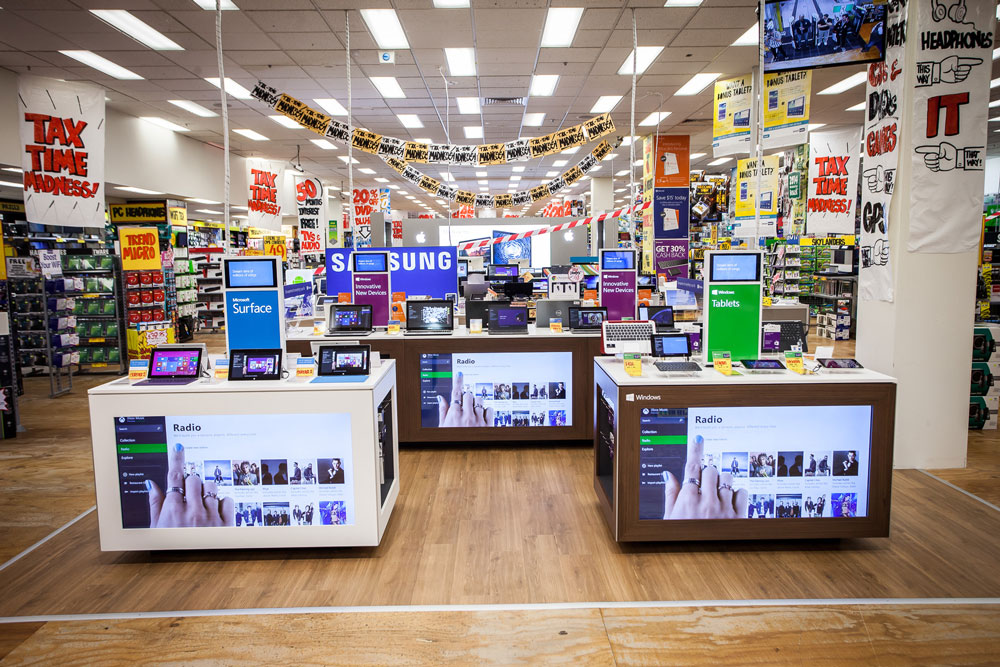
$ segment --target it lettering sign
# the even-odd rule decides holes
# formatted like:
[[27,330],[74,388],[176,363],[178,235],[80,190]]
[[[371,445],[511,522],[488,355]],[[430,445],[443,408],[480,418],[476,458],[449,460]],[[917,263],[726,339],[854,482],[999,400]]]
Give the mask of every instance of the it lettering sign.
[[161,270],[161,262],[158,233],[156,229],[137,227],[120,227],[119,232],[120,253],[122,258],[122,267],[124,271],[145,270]]

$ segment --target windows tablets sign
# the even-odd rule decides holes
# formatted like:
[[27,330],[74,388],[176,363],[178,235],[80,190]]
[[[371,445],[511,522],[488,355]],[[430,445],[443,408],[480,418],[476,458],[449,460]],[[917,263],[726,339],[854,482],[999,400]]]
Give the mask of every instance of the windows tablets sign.
[[[427,295],[436,299],[444,299],[446,294],[458,292],[458,257],[456,248],[444,246],[414,248],[371,248],[372,251],[385,251],[389,253],[389,268],[393,290],[413,294]],[[352,291],[350,256],[351,249],[329,248],[326,254],[327,294],[332,295]]]
[[759,355],[761,308],[761,283],[710,285],[708,298],[705,303],[708,321],[708,340],[705,349],[711,362],[712,350],[730,350],[734,359],[757,359]]

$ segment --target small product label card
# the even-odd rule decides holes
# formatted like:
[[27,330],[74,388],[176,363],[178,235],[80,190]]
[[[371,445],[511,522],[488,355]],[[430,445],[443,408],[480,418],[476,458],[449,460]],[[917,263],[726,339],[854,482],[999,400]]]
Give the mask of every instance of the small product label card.
[[132,384],[145,380],[147,376],[148,372],[149,361],[144,359],[139,359],[135,360],[131,360],[129,370],[129,383]]
[[713,353],[713,365],[714,369],[726,376],[730,376],[735,374],[732,367],[731,353],[727,351],[717,351]]
[[388,324],[387,333],[390,335],[399,335],[401,328],[399,320],[391,320]]
[[316,376],[316,365],[315,360],[311,357],[301,357],[296,360],[296,378],[305,379],[310,379]]
[[798,374],[803,375],[807,374],[804,364],[802,351],[787,351],[785,354],[785,364],[788,369]]
[[481,334],[483,330],[482,324],[482,320],[473,318],[469,322],[469,334]]
[[229,363],[228,358],[218,358],[213,367],[213,375],[214,379],[223,381],[228,380],[229,370]]
[[626,373],[630,376],[634,377],[638,377],[642,375],[641,354],[637,353],[625,353],[623,356]]
[[558,334],[563,332],[563,327],[561,318],[550,318],[549,323],[550,332]]

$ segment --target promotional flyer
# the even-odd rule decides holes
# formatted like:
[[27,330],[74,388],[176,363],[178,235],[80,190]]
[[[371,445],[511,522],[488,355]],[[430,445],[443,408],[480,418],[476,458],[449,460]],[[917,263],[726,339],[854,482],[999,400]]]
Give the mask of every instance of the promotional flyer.
[[705,349],[708,361],[712,360],[714,351],[730,351],[734,360],[757,359],[759,355],[761,312],[761,283],[735,284],[709,285],[709,293],[704,304],[708,338]]
[[372,305],[372,320],[373,326],[384,327],[388,325],[390,310],[390,276],[386,273],[361,273],[352,275],[352,288],[353,298],[352,303],[360,305]]
[[810,133],[809,165],[806,231],[817,236],[844,234],[853,234],[855,230],[855,207],[859,167],[860,133],[858,128]]
[[246,162],[248,194],[248,218],[246,225],[281,232],[281,220],[283,213],[278,190],[284,184],[284,163],[254,158],[248,158]]
[[[155,416],[122,416],[114,418],[123,528],[226,527],[256,528],[302,526],[349,525],[354,523],[354,474],[349,413],[327,413],[323,414]],[[203,504],[205,511],[194,514],[187,510],[192,503]],[[286,436],[293,431],[302,436],[291,440]]]
[[764,112],[763,145],[765,149],[802,144],[807,141],[810,112],[811,82],[812,72],[807,70],[766,74],[764,81],[765,89]]
[[[845,518],[868,516],[872,407],[860,406],[786,406],[774,407],[644,408],[640,414],[639,497],[639,518],[650,520],[718,519]],[[693,509],[697,504],[688,502],[691,493],[696,499],[708,493],[716,494],[721,503],[712,516]]]
[[[754,236],[776,236],[777,230],[779,155],[763,157],[763,167],[760,171],[759,223]],[[740,159],[737,164],[734,191],[735,205],[735,219],[741,228],[752,230],[756,217],[758,174],[756,158]]]
[[749,153],[751,136],[751,117],[753,76],[748,74],[732,79],[716,81],[714,89],[713,138],[713,156],[718,157],[740,153]]
[[299,229],[300,252],[303,256],[316,255],[323,256],[326,246],[326,234],[323,228],[326,224],[327,216],[326,198],[321,181],[314,177],[298,177],[296,181],[296,201]]
[[[375,251],[386,250],[389,254],[389,268],[393,290],[411,295],[426,295],[436,299],[443,299],[448,293],[458,293],[458,253],[455,246],[421,246],[405,248],[371,248]],[[334,295],[352,290],[349,249],[327,248],[326,255],[327,294]]]
[[572,425],[572,352],[511,352],[503,353],[423,353],[420,360],[421,406],[421,426],[425,428],[456,427],[557,427]]

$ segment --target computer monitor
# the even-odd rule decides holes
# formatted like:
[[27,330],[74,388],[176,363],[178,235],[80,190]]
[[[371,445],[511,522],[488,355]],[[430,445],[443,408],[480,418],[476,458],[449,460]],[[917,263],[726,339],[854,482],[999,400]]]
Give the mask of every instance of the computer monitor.
[[467,260],[458,260],[457,265],[457,270],[458,278],[466,278],[468,275],[469,264]]
[[452,331],[454,327],[454,314],[452,302],[447,300],[429,300],[411,301],[407,300],[406,305],[407,312],[406,326],[409,331]]
[[655,286],[656,282],[656,277],[648,275],[639,275],[637,278],[637,287],[651,287]]
[[465,284],[463,292],[467,302],[471,301],[482,300],[488,289],[488,286],[484,283],[470,283]]
[[491,274],[498,276],[504,276],[515,277],[519,275],[519,267],[515,264],[495,264],[491,266]]
[[761,254],[756,252],[742,253],[724,253],[712,253],[709,271],[709,278],[711,282],[759,282],[761,273]]
[[638,320],[648,320],[654,322],[658,328],[674,328],[674,323],[673,308],[670,306],[646,306],[640,305],[638,308]]
[[537,279],[532,281],[533,289],[534,292],[547,293],[548,291],[548,279]]
[[357,252],[353,254],[353,273],[380,273],[388,271],[388,253],[382,252]]
[[[858,0],[848,3],[807,3],[794,0],[765,0],[764,73],[873,62],[884,60],[886,13],[887,3],[876,0]],[[789,99],[784,115],[790,118],[803,117],[804,98]],[[941,18],[944,19],[947,5],[943,3],[931,3],[937,20],[937,6],[941,7]],[[772,101],[768,99],[768,112],[780,107],[776,99]],[[824,38],[824,30],[831,38]]]
[[526,299],[531,297],[534,291],[533,283],[512,282],[508,282],[503,284],[502,288],[505,296],[509,299],[513,300],[519,298]]
[[225,259],[225,284],[227,289],[238,288],[236,289],[277,287],[277,262],[272,259],[260,259],[256,258],[248,259]]
[[692,355],[690,337],[685,333],[672,333],[666,334],[654,333],[651,337],[651,346],[652,356],[657,357],[688,357]]
[[583,280],[584,289],[590,290],[594,290],[599,289],[599,276],[595,275],[591,276],[585,276]]
[[600,256],[601,270],[626,270],[635,268],[635,260],[636,254],[634,250],[611,250],[607,251],[602,251]]

